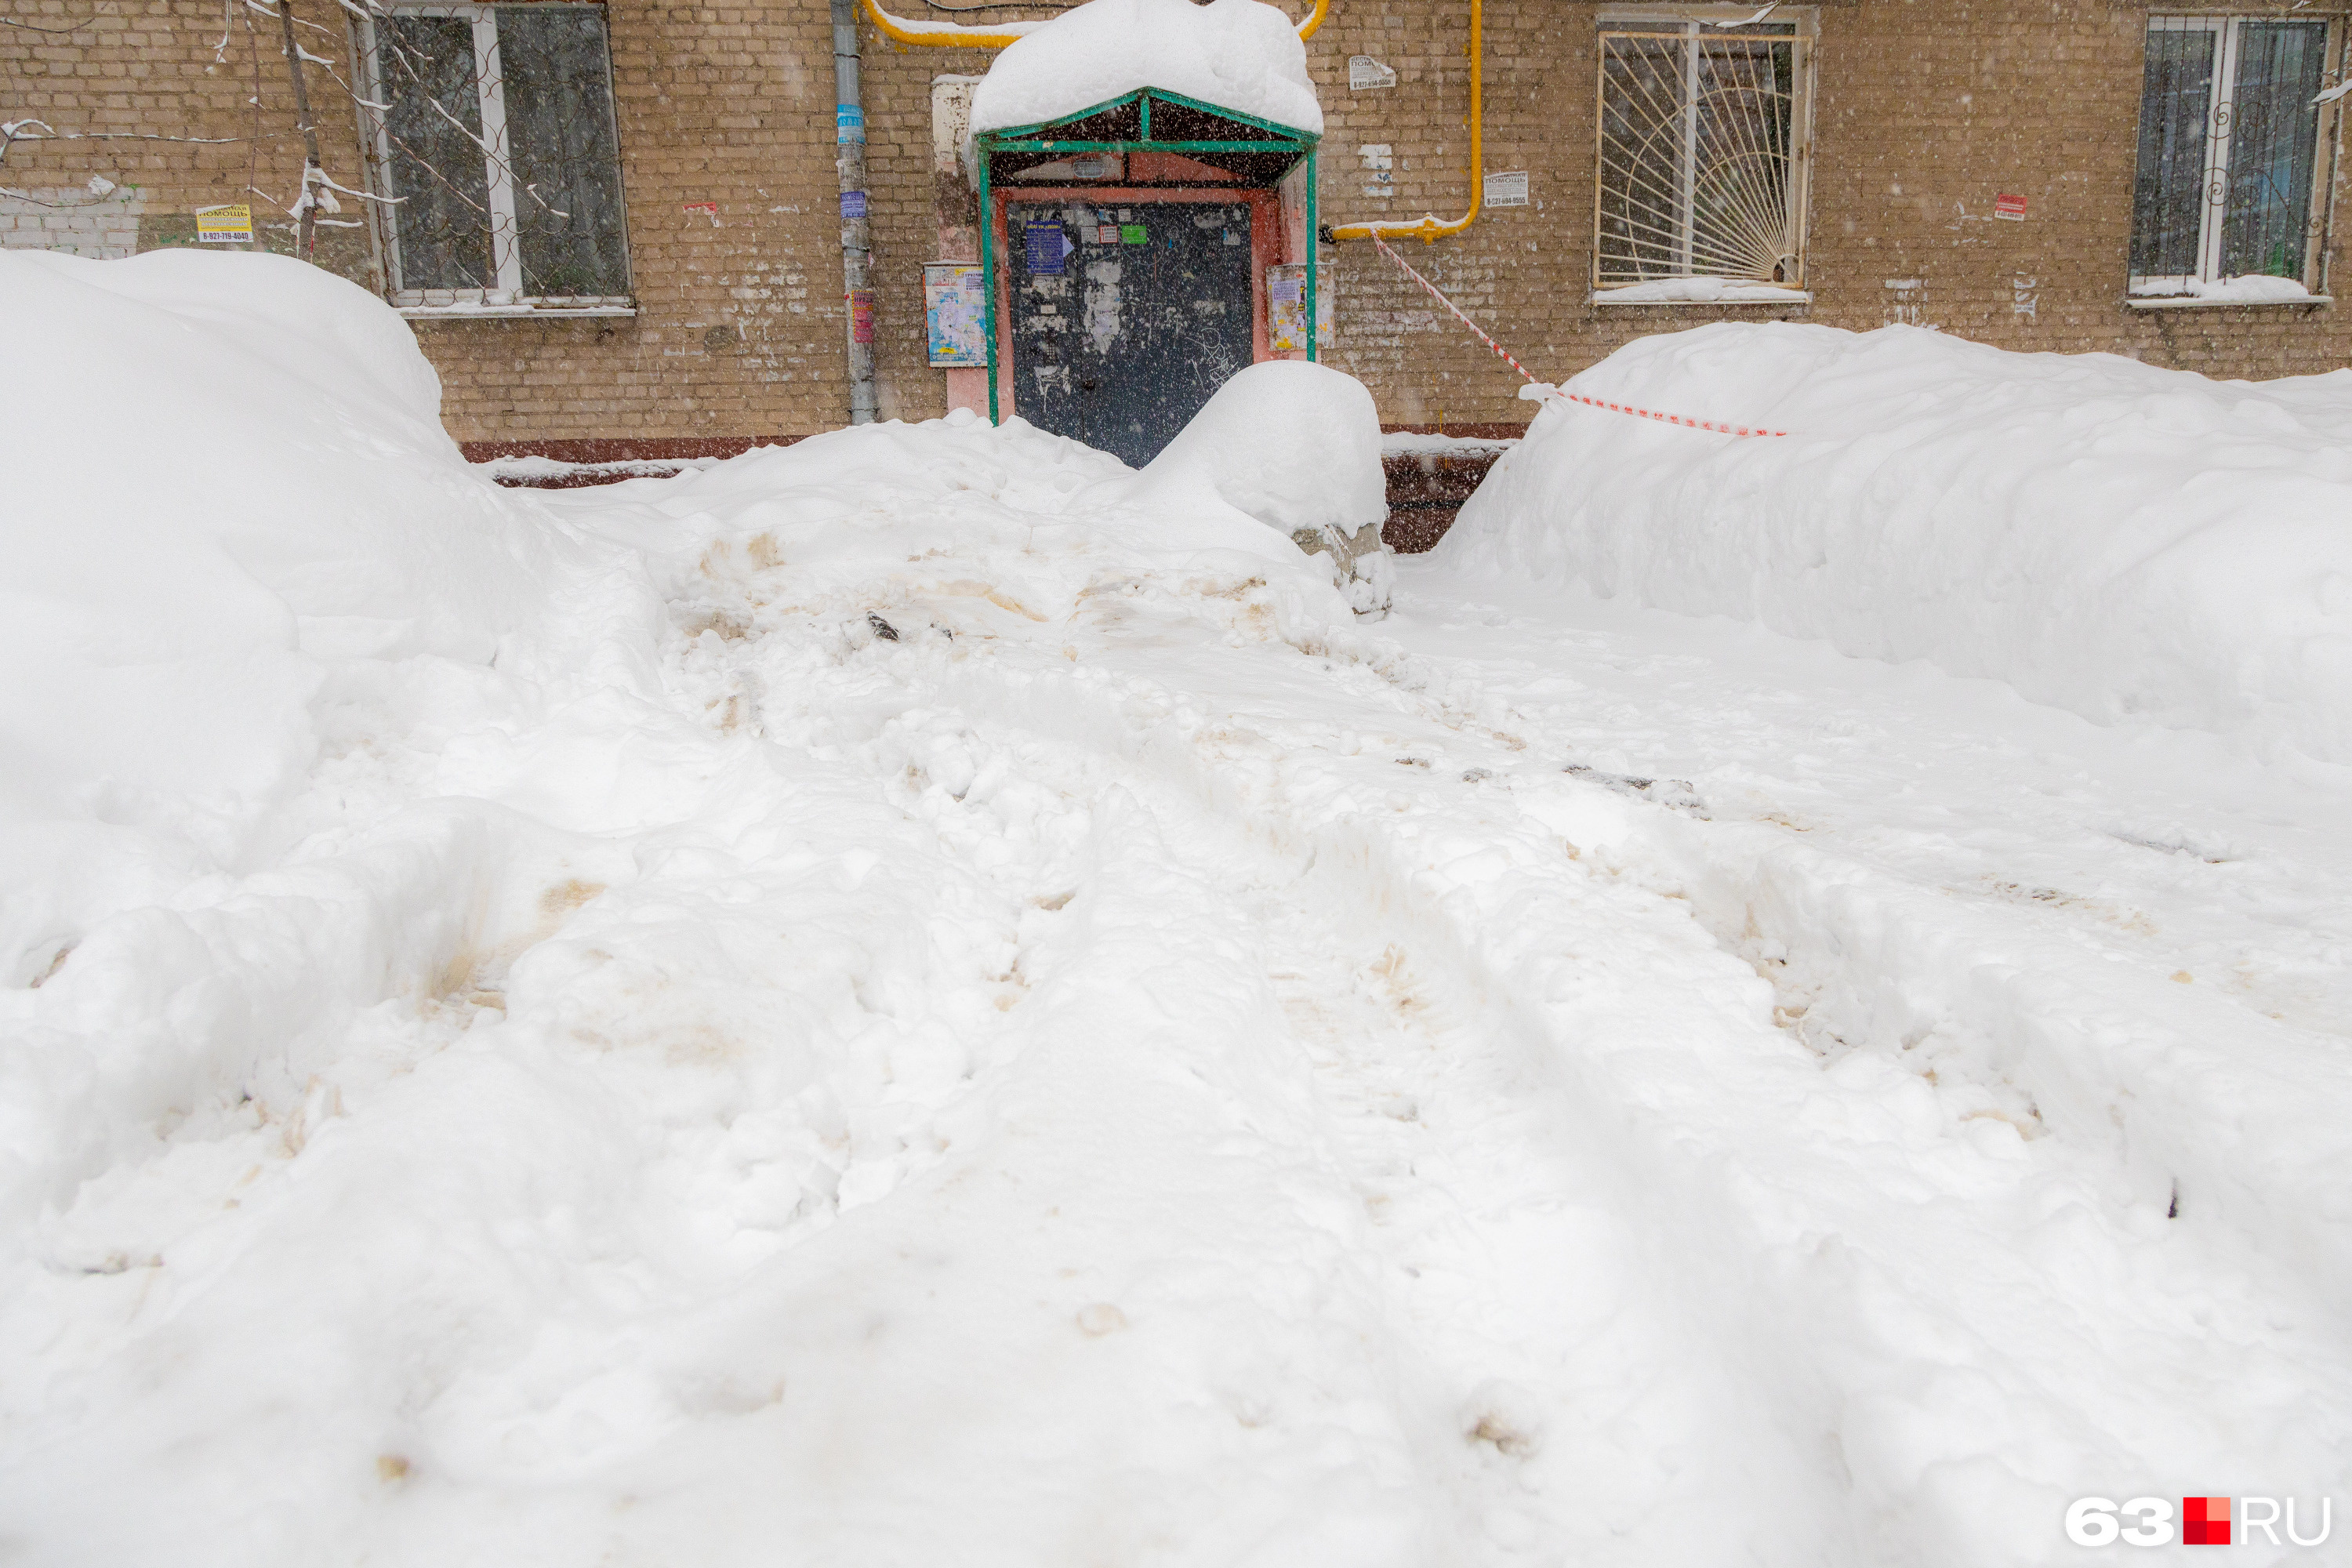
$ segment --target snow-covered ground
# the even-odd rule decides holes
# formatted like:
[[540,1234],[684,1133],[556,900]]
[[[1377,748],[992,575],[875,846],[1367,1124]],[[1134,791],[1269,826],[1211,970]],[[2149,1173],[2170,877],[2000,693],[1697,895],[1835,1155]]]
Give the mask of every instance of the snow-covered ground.
[[[2352,1447],[2352,1205],[2339,1176],[2352,1136],[2352,844],[2342,768],[2131,720],[2105,728],[1979,681],[1488,573],[1466,549],[1401,564],[1394,614],[1359,620],[1313,562],[1265,549],[1198,483],[1174,521],[1115,462],[1055,438],[967,421],[842,432],[675,477],[551,493],[499,491],[417,430],[371,428],[358,383],[314,365],[309,425],[184,461],[250,467],[276,442],[383,458],[465,518],[487,587],[442,627],[389,615],[454,544],[421,516],[256,547],[254,504],[142,522],[245,596],[209,647],[268,678],[249,737],[271,766],[101,787],[136,746],[108,735],[128,611],[63,602],[45,655],[83,708],[13,706],[56,731],[38,790],[10,794],[0,1059],[0,1545],[28,1563],[491,1564],[2009,1564],[2074,1559],[2060,1522],[2074,1498],[2252,1494],[2343,1500]],[[60,474],[49,508],[118,479],[28,446],[11,466]],[[196,733],[177,687],[131,721]],[[2232,1563],[2327,1560],[2242,1544]]]

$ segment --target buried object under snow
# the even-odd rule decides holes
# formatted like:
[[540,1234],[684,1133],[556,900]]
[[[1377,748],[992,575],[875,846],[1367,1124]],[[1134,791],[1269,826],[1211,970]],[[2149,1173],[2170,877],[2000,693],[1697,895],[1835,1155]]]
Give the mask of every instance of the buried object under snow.
[[1119,485],[1116,499],[1153,507],[1181,506],[1190,510],[1229,509],[1286,535],[1309,555],[1328,554],[1336,584],[1359,614],[1387,609],[1393,588],[1393,562],[1380,535],[1388,512],[1378,413],[1371,395],[1354,377],[1310,362],[1271,361],[1246,367],[1230,378],[1151,463]]

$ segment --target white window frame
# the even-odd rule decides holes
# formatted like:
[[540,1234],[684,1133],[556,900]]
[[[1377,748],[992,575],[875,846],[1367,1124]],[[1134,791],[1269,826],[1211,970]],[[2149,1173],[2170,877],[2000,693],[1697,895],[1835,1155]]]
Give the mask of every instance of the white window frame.
[[[1601,305],[1716,307],[1740,304],[1804,304],[1812,298],[1804,281],[1810,235],[1811,182],[1819,17],[1815,7],[1782,5],[1759,18],[1754,6],[1733,4],[1612,6],[1598,13],[1595,28],[1594,201],[1591,303]],[[1599,38],[1611,34],[1676,35],[1690,39],[1703,35],[1714,25],[1763,21],[1788,26],[1796,50],[1787,204],[1798,277],[1779,283],[1730,280],[1730,291],[1717,299],[1621,298],[1641,285],[1604,280],[1601,272],[1607,58]],[[1685,215],[1692,210],[1696,165],[1690,148],[1696,136],[1698,51],[1685,52],[1684,188],[1682,195]],[[1681,245],[1686,258],[1691,240],[1686,215]]]
[[[2245,14],[2152,13],[2142,30],[2143,41],[2158,32],[2210,32],[2216,35],[2214,75],[2204,126],[2205,154],[2200,178],[2198,272],[2194,275],[2128,275],[2126,301],[2137,308],[2247,305],[2249,300],[2209,300],[2191,292],[2194,284],[2221,281],[2230,168],[2235,129],[2234,101],[2243,22],[2302,21],[2326,24],[2328,30],[2322,58],[2336,57],[2335,82],[2346,76],[2346,30],[2340,17],[2290,10]],[[2262,303],[2296,305],[2333,303],[2328,295],[2328,254],[2332,240],[2334,198],[2340,152],[2342,100],[2320,106],[2314,153],[2312,209],[2307,219],[2309,239],[2301,282],[2311,291],[2307,298]],[[2144,96],[2139,114],[2147,113]]]
[[[393,208],[371,202],[375,240],[391,302],[406,317],[628,317],[637,314],[633,295],[530,297],[525,294],[512,175],[506,152],[507,131],[497,14],[499,5],[456,3],[402,4],[395,0],[353,23],[353,53],[372,104],[390,104],[376,44],[374,14],[463,19],[472,26],[481,141],[490,151],[485,157],[491,251],[498,275],[495,287],[471,289],[426,289],[400,288],[398,225]],[[362,106],[363,133],[378,191],[393,191],[391,135],[383,111]],[[605,17],[606,65],[604,89],[618,155],[618,106],[613,101],[609,6],[596,5]],[[625,180],[616,184],[625,253],[627,229]],[[504,0],[505,5],[583,4],[587,0]]]

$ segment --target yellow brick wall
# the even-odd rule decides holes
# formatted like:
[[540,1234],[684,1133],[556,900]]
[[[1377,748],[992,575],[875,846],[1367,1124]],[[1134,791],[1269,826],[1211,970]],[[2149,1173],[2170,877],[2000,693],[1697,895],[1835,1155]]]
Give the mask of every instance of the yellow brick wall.
[[[1591,305],[1596,6],[1588,0],[1496,0],[1485,16],[1486,168],[1530,174],[1531,205],[1488,211],[1461,237],[1402,248],[1542,376],[1567,376],[1638,334],[1778,314],[1865,331],[1898,314],[2006,348],[2115,351],[2219,375],[2261,377],[2328,370],[2352,360],[2352,326],[2337,308],[2129,311],[2123,304],[2145,8],[2117,0],[1832,0],[1821,7],[1809,310]],[[621,321],[426,322],[417,331],[446,382],[445,416],[460,439],[709,438],[807,434],[846,419],[829,16],[818,0],[613,7],[608,13],[638,316]],[[194,207],[238,198],[247,182],[290,200],[300,161],[269,18],[220,8],[176,0],[20,0],[11,16],[72,33],[0,32],[0,118],[39,117],[61,129],[233,138],[221,145],[136,141],[17,143],[0,180],[47,204],[0,203],[0,244],[57,244],[106,255],[134,229],[139,248],[186,242]],[[1325,223],[1459,214],[1469,184],[1467,0],[1337,0],[1308,53],[1328,118],[1318,200]],[[885,417],[925,418],[943,409],[944,376],[924,363],[920,268],[937,250],[929,126],[933,77],[984,71],[990,53],[900,47],[863,27],[879,408]],[[1524,421],[1517,377],[1360,241],[1326,248],[1339,335],[1328,360],[1370,383],[1389,423],[1486,426]],[[357,184],[358,137],[347,96],[312,72],[330,172]],[[347,75],[352,39],[329,0],[296,0],[307,45]],[[363,231],[328,230],[320,260],[379,288]],[[1396,195],[1368,198],[1359,146],[1392,147]],[[1347,61],[1360,52],[1396,69],[1396,88],[1350,92]],[[2025,223],[1990,221],[1999,193],[2028,196]],[[124,188],[101,202],[84,189],[93,173]],[[2321,7],[2267,0],[2254,8],[2315,16]]]
[[[278,22],[246,7],[190,0],[16,0],[6,15],[26,26],[0,28],[0,121],[41,121],[68,140],[14,142],[0,167],[0,186],[32,194],[33,202],[0,196],[0,243],[39,246],[43,231],[69,237],[49,247],[107,258],[122,230],[138,250],[193,242],[195,208],[248,201],[269,248],[292,250],[291,226],[283,209],[299,195],[302,157]],[[313,102],[328,172],[346,184],[360,185],[355,125],[350,98],[311,67]],[[297,0],[298,33],[307,51],[345,66],[350,52],[340,10],[323,0]],[[319,260],[373,286],[372,253],[363,230],[327,227],[319,234]],[[118,187],[100,196],[88,188],[93,175]]]

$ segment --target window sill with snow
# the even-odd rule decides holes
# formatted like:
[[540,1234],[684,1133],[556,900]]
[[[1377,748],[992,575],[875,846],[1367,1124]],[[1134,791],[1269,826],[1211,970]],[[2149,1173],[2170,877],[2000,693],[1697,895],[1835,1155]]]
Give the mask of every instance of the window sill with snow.
[[2291,296],[2261,298],[2221,295],[2138,295],[2126,297],[2125,303],[2128,309],[2138,310],[2203,309],[2288,308],[2326,306],[2335,303],[2333,295],[2303,293]]
[[2305,307],[2333,304],[2332,295],[2312,293],[2301,281],[2289,278],[2256,275],[2240,275],[2209,281],[2193,278],[2135,278],[2124,303],[2131,310],[2152,310],[2249,307]]
[[1705,277],[1654,279],[1638,283],[1594,288],[1588,300],[1594,306],[1633,306],[1682,305],[1703,306],[1744,305],[1803,306],[1812,303],[1811,291],[1771,283]]
[[501,320],[635,317],[638,310],[630,297],[586,296],[514,300],[494,302],[479,299],[441,300],[394,300],[399,315],[410,320]]

